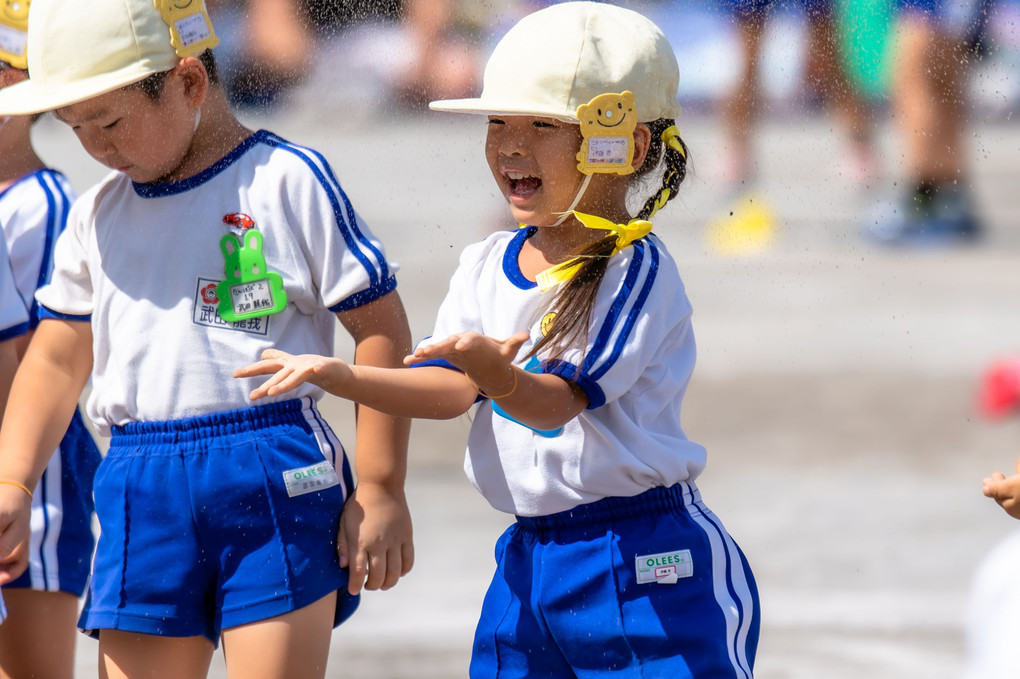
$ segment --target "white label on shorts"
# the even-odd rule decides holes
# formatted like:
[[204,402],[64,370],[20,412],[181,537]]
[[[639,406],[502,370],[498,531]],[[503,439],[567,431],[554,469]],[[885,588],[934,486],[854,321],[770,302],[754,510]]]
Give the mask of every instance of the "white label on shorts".
[[289,498],[329,488],[339,484],[335,470],[329,462],[324,461],[317,464],[307,467],[285,471],[283,475]]
[[660,584],[673,584],[680,578],[692,577],[693,573],[693,564],[690,549],[635,557],[637,582],[639,584],[656,582]]

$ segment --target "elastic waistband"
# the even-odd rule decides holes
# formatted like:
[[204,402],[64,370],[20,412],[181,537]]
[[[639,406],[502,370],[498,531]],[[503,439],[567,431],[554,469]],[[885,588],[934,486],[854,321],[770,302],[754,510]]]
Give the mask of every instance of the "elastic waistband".
[[281,424],[296,424],[307,427],[307,411],[316,412],[315,403],[311,396],[241,409],[214,413],[188,418],[163,421],[140,421],[111,427],[110,447],[150,444],[182,443],[220,436],[257,431]]
[[534,517],[516,516],[517,523],[521,528],[538,534],[549,535],[607,524],[614,520],[638,517],[659,511],[684,508],[701,502],[700,492],[692,481],[686,481],[667,487],[656,487],[632,497],[609,497],[554,514]]

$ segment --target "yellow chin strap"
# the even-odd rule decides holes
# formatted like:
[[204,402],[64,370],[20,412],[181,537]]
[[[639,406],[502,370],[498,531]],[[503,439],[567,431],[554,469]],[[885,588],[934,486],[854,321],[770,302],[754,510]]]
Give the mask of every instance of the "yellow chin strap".
[[[616,234],[616,244],[610,257],[618,253],[635,241],[648,235],[652,229],[652,223],[642,219],[633,219],[625,224],[615,223],[610,220],[600,217],[574,211],[565,214],[571,214],[587,228],[611,231]],[[536,282],[541,292],[545,292],[573,277],[580,268],[583,260],[579,257],[575,257],[567,261],[540,272],[536,277]]]

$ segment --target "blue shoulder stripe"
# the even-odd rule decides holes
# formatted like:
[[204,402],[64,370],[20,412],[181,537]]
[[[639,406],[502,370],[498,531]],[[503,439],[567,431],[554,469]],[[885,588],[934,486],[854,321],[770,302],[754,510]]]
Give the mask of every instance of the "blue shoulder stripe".
[[[592,349],[584,359],[583,372],[589,375],[591,379],[597,380],[608,372],[618,359],[629,338],[635,324],[640,315],[655,280],[659,261],[658,247],[652,240],[646,238],[634,242],[632,259],[620,291],[614,300],[609,312],[604,320]],[[636,290],[642,271],[645,271],[644,280]]]
[[352,204],[336,178],[331,167],[321,154],[308,148],[292,144],[273,134],[267,134],[264,140],[267,144],[289,151],[306,163],[327,193],[335,214],[338,227],[349,249],[368,272],[370,284],[373,288],[384,283],[391,277],[385,257],[360,228]]
[[[72,202],[60,180],[59,175],[53,170],[45,169],[36,173],[36,178],[40,187],[46,196],[47,204],[47,220],[45,230],[45,240],[37,280],[36,289],[41,288],[49,282],[52,274],[53,246],[57,238],[66,226],[70,207]],[[39,306],[33,295],[30,311],[31,322],[34,327],[38,322]]]

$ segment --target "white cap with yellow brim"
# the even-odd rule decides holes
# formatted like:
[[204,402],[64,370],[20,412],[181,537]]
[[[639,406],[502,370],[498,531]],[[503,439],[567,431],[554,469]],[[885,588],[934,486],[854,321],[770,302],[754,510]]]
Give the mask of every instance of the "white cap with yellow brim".
[[28,80],[0,90],[0,115],[32,114],[55,109],[84,101],[140,81],[152,74],[174,68],[180,57],[217,44],[202,0],[79,0],[33,0],[28,16],[27,50]]
[[521,19],[497,44],[486,65],[481,96],[476,98],[434,101],[429,104],[432,110],[467,113],[548,117],[577,123],[577,109],[598,96],[610,92],[633,91],[638,121],[643,122],[674,118],[681,112],[677,100],[679,70],[673,50],[660,29],[643,15],[625,8],[596,2],[564,2],[540,10]]

